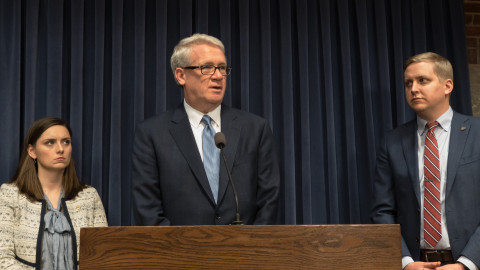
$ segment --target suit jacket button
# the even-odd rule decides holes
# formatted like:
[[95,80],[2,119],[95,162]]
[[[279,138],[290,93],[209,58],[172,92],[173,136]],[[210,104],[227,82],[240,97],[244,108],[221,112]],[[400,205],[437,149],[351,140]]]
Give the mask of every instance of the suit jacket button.
[[420,240],[417,236],[416,238],[416,242],[419,242]]
[[222,219],[220,218],[222,217],[218,215],[217,214],[215,218],[218,220]]

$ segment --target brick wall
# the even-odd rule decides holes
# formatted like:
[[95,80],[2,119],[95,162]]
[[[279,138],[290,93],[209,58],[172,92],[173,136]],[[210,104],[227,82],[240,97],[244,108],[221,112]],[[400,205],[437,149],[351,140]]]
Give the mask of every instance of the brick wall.
[[480,0],[464,0],[465,21],[466,31],[466,38],[469,68],[472,103],[472,108],[474,116],[480,117]]

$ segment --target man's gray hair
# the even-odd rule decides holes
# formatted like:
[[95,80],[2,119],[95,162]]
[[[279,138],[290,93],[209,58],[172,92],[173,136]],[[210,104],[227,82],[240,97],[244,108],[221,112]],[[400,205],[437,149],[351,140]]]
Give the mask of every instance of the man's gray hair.
[[175,81],[179,84],[175,76],[175,72],[176,68],[181,67],[189,66],[191,63],[191,50],[193,46],[203,44],[207,44],[219,47],[225,55],[225,49],[223,44],[218,38],[204,34],[196,33],[189,37],[182,39],[174,48],[170,61],[172,71],[174,75]]

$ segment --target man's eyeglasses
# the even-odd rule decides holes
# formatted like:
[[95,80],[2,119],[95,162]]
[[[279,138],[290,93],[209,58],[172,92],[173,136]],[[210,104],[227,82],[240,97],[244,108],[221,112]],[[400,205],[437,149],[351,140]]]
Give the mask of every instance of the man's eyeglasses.
[[232,67],[228,66],[221,66],[207,65],[204,65],[200,66],[193,66],[181,67],[184,69],[200,69],[201,73],[204,75],[213,75],[216,71],[218,69],[221,75],[226,76],[230,74],[232,69]]

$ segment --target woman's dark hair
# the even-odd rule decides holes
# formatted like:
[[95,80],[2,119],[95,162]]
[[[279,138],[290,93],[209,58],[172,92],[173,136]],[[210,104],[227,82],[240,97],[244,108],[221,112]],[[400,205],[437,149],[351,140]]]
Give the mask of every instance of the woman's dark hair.
[[[19,162],[13,177],[8,183],[15,183],[21,193],[26,195],[29,200],[33,202],[42,200],[44,197],[44,193],[40,182],[38,178],[36,162],[28,155],[28,150],[29,145],[35,146],[36,143],[40,136],[49,128],[53,126],[62,126],[66,127],[71,137],[72,137],[71,129],[65,121],[61,119],[53,117],[47,117],[36,120],[30,127],[26,135],[20,156]],[[63,186],[65,199],[72,199],[76,197],[79,192],[83,190],[86,186],[84,183],[80,182],[77,176],[74,164],[73,158],[71,158],[70,164],[65,168],[63,176]]]

